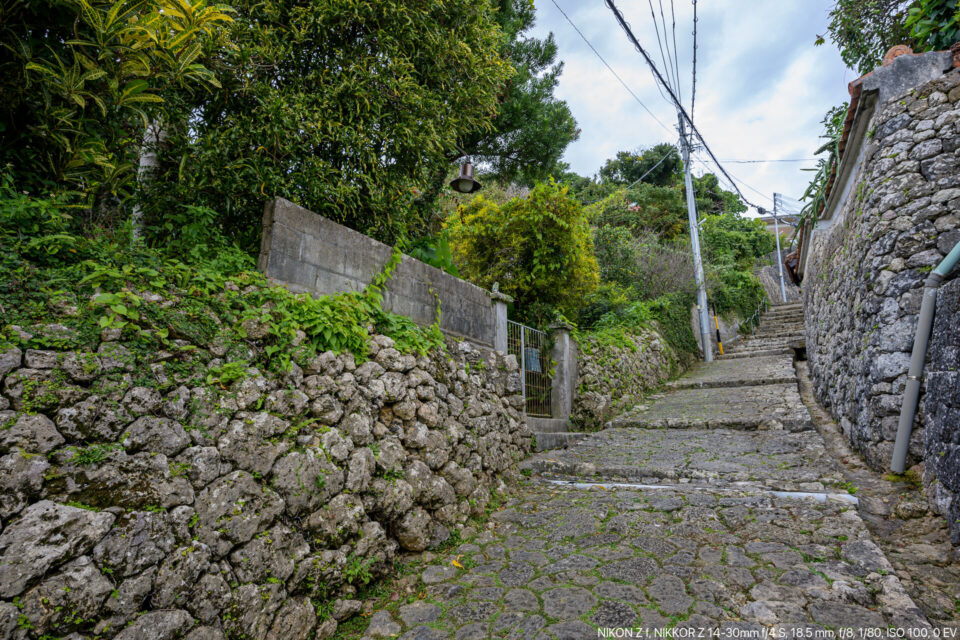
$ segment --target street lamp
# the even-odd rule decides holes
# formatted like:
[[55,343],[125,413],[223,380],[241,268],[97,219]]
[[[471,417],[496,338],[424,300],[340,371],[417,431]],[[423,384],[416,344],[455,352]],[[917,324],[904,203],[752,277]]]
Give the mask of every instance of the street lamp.
[[451,181],[450,185],[455,191],[466,194],[473,193],[477,191],[481,188],[481,184],[473,178],[474,170],[472,163],[468,160],[461,165],[460,176]]

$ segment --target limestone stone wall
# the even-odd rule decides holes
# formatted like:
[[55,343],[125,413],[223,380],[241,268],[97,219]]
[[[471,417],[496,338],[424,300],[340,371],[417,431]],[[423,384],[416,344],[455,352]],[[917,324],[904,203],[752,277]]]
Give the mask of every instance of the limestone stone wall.
[[588,334],[578,340],[577,382],[573,402],[571,421],[584,430],[600,430],[605,423],[641,401],[644,392],[661,384],[680,366],[677,355],[659,332],[651,329],[629,334],[629,344],[615,344]]
[[953,544],[960,544],[960,321],[960,278],[955,278],[940,287],[925,374],[926,394],[922,405],[925,425],[925,450],[924,481],[931,503],[937,511],[945,515],[950,524]]
[[[874,469],[885,469],[890,461],[925,277],[960,238],[960,70],[955,70],[879,101],[868,123],[862,126],[862,152],[852,140],[847,141],[844,162],[862,159],[848,184],[842,175],[834,189],[843,195],[830,219],[818,224],[811,241],[803,282],[808,356],[817,395],[838,420],[850,440]],[[958,456],[929,465],[930,455],[940,455],[935,443],[956,440],[956,380],[951,388],[946,375],[928,376],[911,444],[909,465],[927,458],[929,467],[945,478],[945,465],[960,471]],[[936,367],[957,369],[958,334],[940,325],[930,344]],[[945,415],[954,410],[951,437],[934,428],[925,414]],[[940,317],[956,318],[957,309],[941,303]],[[883,84],[885,70],[876,71],[873,81]],[[958,285],[947,283],[940,295],[945,296]],[[890,75],[915,61],[906,58]],[[852,137],[857,135],[859,120],[854,120]]]
[[[515,463],[531,449],[531,434],[522,420],[516,359],[479,351],[467,342],[449,342],[447,352],[428,357],[401,354],[386,336],[373,336],[367,362],[326,352],[280,376],[251,368],[227,382],[214,378],[199,386],[182,385],[161,396],[155,377],[169,374],[169,353],[147,353],[106,336],[95,352],[5,349],[0,359],[0,638],[94,637],[140,640],[180,637],[195,640],[232,638],[300,640],[330,636],[339,620],[358,612],[360,603],[349,598],[368,581],[392,571],[398,551],[435,548],[471,516],[482,514],[494,490],[514,473]],[[210,368],[222,362],[215,346],[209,346]],[[321,606],[340,597],[330,610]]]

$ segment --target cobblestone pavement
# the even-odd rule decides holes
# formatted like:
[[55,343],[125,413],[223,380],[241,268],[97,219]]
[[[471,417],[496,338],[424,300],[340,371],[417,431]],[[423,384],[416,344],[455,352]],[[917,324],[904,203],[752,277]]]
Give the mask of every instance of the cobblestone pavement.
[[[620,427],[670,428],[733,428],[750,429],[765,428],[797,430],[813,429],[810,418],[800,399],[796,383],[756,386],[679,389],[667,394],[651,396],[649,403],[640,405],[633,410],[610,422],[611,426]],[[736,359],[744,369],[749,368],[751,359]]]
[[412,559],[407,571],[365,604],[364,614],[342,624],[337,637],[418,640],[504,638],[571,640],[605,637],[804,638],[849,640],[875,638],[952,638],[949,620],[918,606],[902,582],[917,579],[896,570],[862,518],[847,468],[823,439],[801,398],[791,357],[782,355],[724,359],[695,369],[671,389],[566,450],[544,452],[521,463],[524,480],[510,491],[506,502],[480,530],[465,528],[451,548]]
[[793,364],[793,353],[783,353],[779,355],[753,357],[747,366],[739,359],[722,359],[709,364],[699,363],[683,377],[666,385],[667,389],[714,387],[729,387],[759,385],[796,383],[797,377]]

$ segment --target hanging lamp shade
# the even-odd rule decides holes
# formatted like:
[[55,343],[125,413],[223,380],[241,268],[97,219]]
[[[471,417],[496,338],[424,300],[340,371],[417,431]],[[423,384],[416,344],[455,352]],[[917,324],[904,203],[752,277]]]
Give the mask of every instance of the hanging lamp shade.
[[475,192],[481,188],[481,184],[474,179],[474,170],[471,162],[467,161],[462,164],[460,174],[458,177],[451,181],[450,185],[456,192],[467,194]]

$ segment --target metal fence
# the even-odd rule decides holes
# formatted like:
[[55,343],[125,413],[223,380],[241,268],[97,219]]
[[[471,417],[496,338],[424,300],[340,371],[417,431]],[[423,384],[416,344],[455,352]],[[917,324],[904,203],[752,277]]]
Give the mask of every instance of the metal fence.
[[513,321],[508,321],[508,353],[515,355],[520,365],[522,390],[525,400],[527,415],[538,417],[551,417],[551,398],[552,382],[549,373],[551,368],[549,339],[546,333]]

